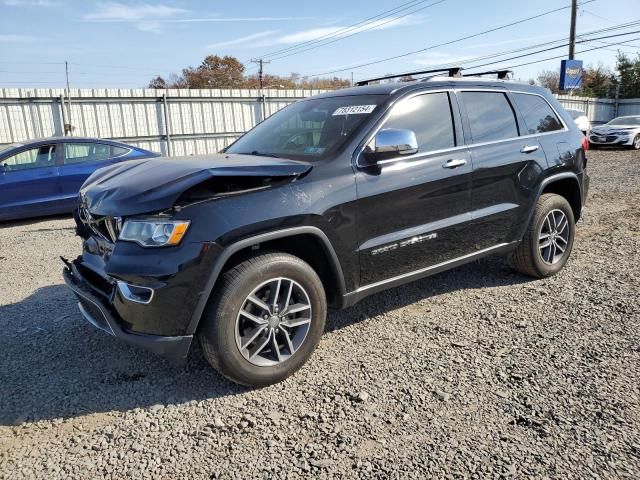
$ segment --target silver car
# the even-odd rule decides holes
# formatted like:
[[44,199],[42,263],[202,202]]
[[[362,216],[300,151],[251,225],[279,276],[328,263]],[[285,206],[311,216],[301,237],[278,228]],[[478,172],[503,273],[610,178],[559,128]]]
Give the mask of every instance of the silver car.
[[640,116],[622,116],[614,119],[603,125],[593,127],[589,135],[590,147],[607,146],[629,146],[640,151]]

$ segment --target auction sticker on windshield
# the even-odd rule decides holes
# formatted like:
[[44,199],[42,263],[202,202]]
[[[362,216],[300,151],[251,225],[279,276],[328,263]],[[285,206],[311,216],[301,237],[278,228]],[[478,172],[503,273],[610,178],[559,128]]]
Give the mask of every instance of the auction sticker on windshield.
[[375,109],[376,105],[355,105],[351,106],[346,106],[337,108],[333,113],[332,116],[342,115],[359,114],[369,114]]

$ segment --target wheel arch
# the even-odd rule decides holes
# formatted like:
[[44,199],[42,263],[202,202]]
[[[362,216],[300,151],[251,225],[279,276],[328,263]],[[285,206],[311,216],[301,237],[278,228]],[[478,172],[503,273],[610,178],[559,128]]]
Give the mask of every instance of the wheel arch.
[[582,206],[582,191],[580,181],[577,175],[572,172],[562,172],[547,177],[542,180],[537,189],[536,193],[533,197],[526,220],[523,224],[519,233],[518,241],[522,239],[528,226],[532,219],[535,212],[536,203],[540,196],[545,193],[554,193],[564,197],[570,203],[576,223],[580,217]]
[[[231,244],[224,249],[216,261],[209,276],[203,292],[193,314],[187,330],[191,334],[195,333],[197,329],[206,306],[221,273],[259,251],[279,251],[297,256],[311,265],[319,276],[325,288],[328,305],[339,307],[346,291],[343,273],[338,257],[329,239],[321,229],[311,226],[302,226],[264,233],[240,240]],[[309,248],[309,242],[313,242],[315,248]]]

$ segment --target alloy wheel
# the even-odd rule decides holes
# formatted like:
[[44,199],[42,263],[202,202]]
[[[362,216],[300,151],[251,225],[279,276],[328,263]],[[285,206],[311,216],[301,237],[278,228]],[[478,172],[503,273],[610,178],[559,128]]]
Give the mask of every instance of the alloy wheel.
[[256,366],[274,366],[287,360],[301,347],[309,331],[312,317],[312,310],[309,295],[299,283],[289,278],[279,277],[264,281],[250,293],[243,302],[236,319],[235,336],[237,347],[245,359]]
[[569,238],[570,232],[568,218],[562,210],[555,209],[548,213],[542,223],[539,234],[539,249],[542,260],[549,265],[555,264],[561,260],[564,255],[569,242]]

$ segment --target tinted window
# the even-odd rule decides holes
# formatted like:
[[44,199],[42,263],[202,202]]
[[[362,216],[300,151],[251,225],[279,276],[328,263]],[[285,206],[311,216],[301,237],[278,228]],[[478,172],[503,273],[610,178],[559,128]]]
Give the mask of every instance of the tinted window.
[[110,158],[110,145],[97,143],[66,143],[64,146],[64,164],[73,164],[104,160]]
[[112,146],[112,156],[114,157],[118,157],[123,156],[130,152],[132,150],[127,148],[116,146]]
[[555,113],[547,102],[542,97],[535,95],[517,93],[513,95],[517,106],[524,120],[526,130],[523,128],[522,134],[531,134],[548,132],[557,130],[561,130],[563,126]]
[[313,99],[296,102],[282,109],[252,129],[225,150],[229,153],[281,156],[288,158],[313,159],[326,157],[337,150],[358,127],[369,118],[376,108],[386,97],[385,95],[359,95],[355,96],[341,96]]
[[497,92],[462,92],[462,96],[468,116],[473,143],[478,143],[512,138],[518,136],[517,124],[514,113],[509,102],[505,94]]
[[46,145],[23,151],[7,158],[1,161],[7,171],[13,171],[51,166],[55,165],[56,158],[55,151],[56,145]]
[[454,127],[448,93],[437,93],[420,95],[402,101],[393,107],[391,113],[382,128],[407,129],[415,132],[418,144],[419,153],[455,147],[455,140]]

